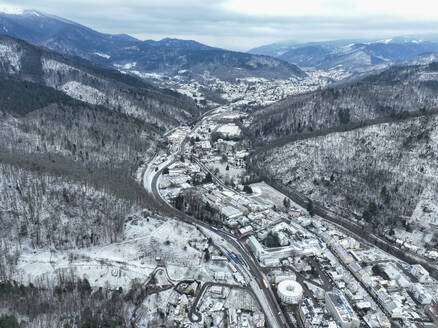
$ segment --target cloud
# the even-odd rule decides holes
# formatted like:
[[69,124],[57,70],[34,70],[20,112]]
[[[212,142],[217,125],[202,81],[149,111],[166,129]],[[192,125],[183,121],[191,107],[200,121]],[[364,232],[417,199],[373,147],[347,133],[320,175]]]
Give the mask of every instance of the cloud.
[[165,0],[93,0],[77,0],[73,2],[65,0],[40,0],[36,9],[34,0],[3,1],[7,4],[29,9],[35,9],[67,18],[102,32],[111,33],[126,33],[142,39],[160,39],[164,37],[174,37],[197,40],[215,46],[239,50],[245,50],[262,44],[292,39],[300,42],[346,38],[384,38],[396,35],[427,33],[433,33],[437,29],[438,8],[426,0],[420,0],[405,2],[401,0],[369,0],[365,1],[353,0],[321,0],[303,1],[281,0]]

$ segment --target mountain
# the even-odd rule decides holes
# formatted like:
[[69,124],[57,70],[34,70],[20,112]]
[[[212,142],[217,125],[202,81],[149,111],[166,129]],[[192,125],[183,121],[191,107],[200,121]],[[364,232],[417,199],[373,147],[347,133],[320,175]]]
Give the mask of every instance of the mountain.
[[329,41],[315,42],[301,43],[293,40],[280,42],[264,45],[248,50],[248,53],[257,54],[275,57],[279,57],[289,51],[293,49],[315,46],[316,47],[323,46],[333,48],[331,47],[336,47],[348,45],[348,44],[361,42],[362,40],[355,39],[353,40],[339,40]]
[[330,87],[312,92],[290,97],[269,107],[254,112],[251,125],[248,130],[261,141],[274,140],[280,138],[287,138],[305,132],[313,132],[379,118],[399,115],[405,112],[410,112],[433,109],[438,106],[438,63],[426,65],[401,67],[393,67],[381,73],[372,75],[355,82]]
[[0,72],[16,75],[22,79],[41,84],[60,90],[72,97],[92,104],[101,105],[153,124],[162,130],[193,120],[199,113],[197,108],[193,101],[184,96],[169,90],[160,89],[146,83],[138,78],[123,74],[113,69],[109,69],[78,58],[72,58],[28,43],[8,36],[0,36]]
[[213,76],[223,80],[248,77],[262,77],[286,79],[292,77],[305,78],[306,74],[294,65],[281,60],[264,56],[228,51],[207,46],[194,41],[171,39],[164,39],[160,41],[142,41],[123,35],[112,35],[100,33],[79,24],[54,16],[31,10],[27,10],[18,14],[0,13],[0,32],[72,56],[76,56],[139,75],[149,74],[153,73],[173,76],[182,70],[191,77],[201,76],[207,71]]
[[[87,252],[87,248],[111,247],[113,243],[127,242],[130,220],[150,215],[150,210],[165,212],[135,179],[138,168],[145,161],[151,160],[161,141],[161,131],[155,126],[117,111],[76,100],[57,90],[37,83],[22,80],[16,75],[0,74],[0,202],[1,206],[0,227],[0,306],[9,310],[11,314],[26,318],[29,328],[47,321],[42,326],[64,326],[66,322],[86,326],[89,321],[105,326],[124,327],[124,312],[113,308],[116,296],[108,297],[102,294],[91,298],[92,288],[88,280],[89,266],[84,277],[79,274],[68,278],[60,258],[65,258],[67,267],[76,261],[84,263],[80,252]],[[44,268],[45,252],[56,254],[57,259],[52,262],[56,273],[35,272],[34,276],[23,279],[20,273],[23,267],[19,262],[41,255],[42,262],[35,264],[40,268]],[[59,288],[41,288],[39,282],[41,276],[50,277]],[[96,312],[96,320],[90,318],[90,312],[83,313],[84,301]],[[126,306],[136,307],[131,302],[120,298],[117,302],[120,309]],[[50,307],[41,303],[43,299],[50,299]],[[72,302],[79,294],[83,295],[78,303]],[[1,315],[0,326],[6,325]],[[45,319],[49,312],[51,319]]]
[[423,65],[432,63],[438,61],[438,52],[431,52],[429,53],[425,53],[410,59],[407,63],[409,65]]
[[428,37],[430,41],[419,38],[409,37],[399,37],[385,40],[345,40],[299,44],[291,44],[285,43],[275,44],[253,49],[249,53],[270,55],[311,70],[322,70],[326,71],[335,70],[341,70],[350,75],[381,69],[408,61],[415,57],[425,53],[438,51],[438,43],[434,37]]

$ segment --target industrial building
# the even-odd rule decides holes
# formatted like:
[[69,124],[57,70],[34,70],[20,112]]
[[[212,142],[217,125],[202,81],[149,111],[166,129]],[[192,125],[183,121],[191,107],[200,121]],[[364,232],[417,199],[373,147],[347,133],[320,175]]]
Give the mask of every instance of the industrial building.
[[338,324],[343,328],[356,328],[360,327],[360,322],[357,316],[343,294],[339,290],[335,290],[326,293],[325,297],[327,310],[331,313]]

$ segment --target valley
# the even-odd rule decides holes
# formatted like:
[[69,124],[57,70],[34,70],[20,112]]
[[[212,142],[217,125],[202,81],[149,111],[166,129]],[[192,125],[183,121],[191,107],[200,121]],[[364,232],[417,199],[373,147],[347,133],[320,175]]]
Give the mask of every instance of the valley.
[[201,328],[294,327],[355,328],[404,327],[433,328],[438,320],[438,211],[437,196],[438,86],[437,41],[432,35],[297,43],[285,42],[262,46],[246,52],[222,49],[193,41],[166,37],[158,41],[138,39],[124,34],[105,34],[69,20],[34,10],[5,10],[0,9],[0,91],[0,327],[61,327],[68,328],[107,327],[186,327]]

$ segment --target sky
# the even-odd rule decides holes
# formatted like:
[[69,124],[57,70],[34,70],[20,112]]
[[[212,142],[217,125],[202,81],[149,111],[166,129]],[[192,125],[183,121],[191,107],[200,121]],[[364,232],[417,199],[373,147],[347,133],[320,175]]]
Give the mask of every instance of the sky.
[[299,42],[332,40],[337,39],[365,38],[382,39],[399,35],[431,33],[438,33],[438,0],[313,0],[301,1],[291,0],[73,0],[24,0],[0,1],[0,7],[16,7],[24,9],[35,9],[69,19],[102,32],[115,34],[126,33],[142,40],[149,39],[157,40],[167,37],[195,40],[212,46],[241,51],[269,43],[291,40]]

